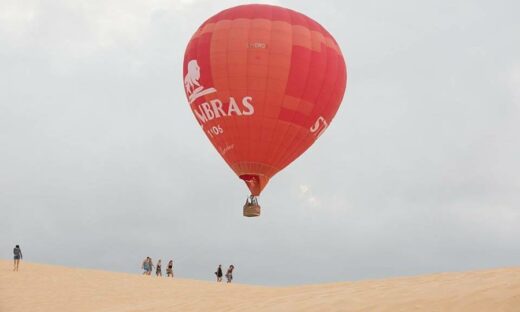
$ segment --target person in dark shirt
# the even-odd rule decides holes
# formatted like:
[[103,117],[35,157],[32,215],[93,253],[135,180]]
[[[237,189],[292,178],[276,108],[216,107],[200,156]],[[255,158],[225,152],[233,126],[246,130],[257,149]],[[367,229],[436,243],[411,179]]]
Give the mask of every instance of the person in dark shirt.
[[13,251],[14,255],[14,264],[13,271],[18,271],[19,269],[19,263],[21,259],[23,259],[22,251],[21,250],[19,246],[20,245],[16,245]]
[[216,270],[215,274],[217,278],[217,282],[221,282],[222,281],[222,277],[223,275],[221,265],[219,264],[217,271]]

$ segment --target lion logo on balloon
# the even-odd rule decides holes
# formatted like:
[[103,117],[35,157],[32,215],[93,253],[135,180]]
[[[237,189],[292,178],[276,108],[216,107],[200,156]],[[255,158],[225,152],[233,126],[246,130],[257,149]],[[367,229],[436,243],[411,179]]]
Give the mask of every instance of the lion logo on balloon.
[[196,99],[200,97],[218,91],[214,88],[209,88],[205,89],[199,82],[201,75],[200,65],[199,67],[197,60],[189,60],[187,67],[187,73],[184,79],[185,89],[188,96],[190,104]]

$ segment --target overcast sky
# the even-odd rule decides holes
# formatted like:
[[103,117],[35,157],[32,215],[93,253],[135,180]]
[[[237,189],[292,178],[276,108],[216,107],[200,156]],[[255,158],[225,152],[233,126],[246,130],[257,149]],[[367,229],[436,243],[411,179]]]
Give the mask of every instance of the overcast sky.
[[182,62],[186,44],[197,27],[210,16],[241,1],[166,0],[162,1],[38,1],[0,0],[0,257],[11,260],[13,246],[20,243],[26,261],[139,273],[143,257],[174,259],[177,277],[212,280],[216,265],[236,265],[236,282],[275,285],[342,281],[520,265],[520,42],[519,1],[271,1],[301,12],[321,23],[336,39],[346,57],[349,77],[346,96],[331,126],[305,154],[272,179],[260,198],[262,217],[242,218],[242,206],[248,192],[244,183],[236,177],[204,135],[191,112],[183,91]]

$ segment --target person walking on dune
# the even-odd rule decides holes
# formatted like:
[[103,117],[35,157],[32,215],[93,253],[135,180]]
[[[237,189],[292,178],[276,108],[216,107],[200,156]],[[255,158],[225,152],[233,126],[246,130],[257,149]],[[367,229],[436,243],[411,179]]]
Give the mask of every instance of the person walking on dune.
[[158,277],[162,277],[162,266],[161,259],[159,259],[156,266],[156,276]]
[[147,275],[151,276],[151,274],[154,268],[155,267],[151,258],[149,256],[148,265],[148,271]]
[[173,270],[173,260],[170,260],[168,264],[167,271],[166,271],[167,273],[167,277],[171,277],[170,276],[173,278],[174,277]]
[[142,264],[142,269],[144,270],[143,275],[148,275],[149,269],[149,257],[146,257]]
[[22,251],[21,250],[19,246],[20,245],[16,245],[14,249],[13,248],[14,258],[14,264],[13,271],[18,271],[19,269],[19,264],[21,259],[23,259]]
[[233,276],[234,265],[230,265],[225,276],[226,276],[227,280],[227,283],[231,283],[232,282]]
[[221,266],[219,263],[219,265],[216,272],[215,273],[215,274],[217,278],[217,282],[221,282],[222,280],[222,275],[223,275]]

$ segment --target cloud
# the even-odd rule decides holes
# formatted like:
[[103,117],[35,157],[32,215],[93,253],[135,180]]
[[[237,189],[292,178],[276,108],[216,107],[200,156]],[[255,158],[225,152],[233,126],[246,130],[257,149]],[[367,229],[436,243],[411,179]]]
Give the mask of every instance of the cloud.
[[0,37],[3,37],[12,41],[18,40],[22,37],[26,35],[36,16],[39,9],[38,1],[2,1],[0,4]]
[[317,208],[321,206],[321,200],[316,196],[313,193],[310,186],[305,184],[301,184],[299,187],[299,198],[302,204],[307,207],[312,208]]
[[61,55],[89,55],[101,49],[106,49],[121,45],[131,46],[140,44],[147,36],[153,23],[162,16],[175,20],[180,13],[189,10],[191,6],[198,5],[205,1],[183,0],[172,1],[160,0],[143,1],[131,0],[117,0],[115,1],[48,1],[43,3],[39,1],[6,1],[0,3],[0,34],[9,40],[20,45],[31,45],[35,48],[52,51]]
[[348,208],[347,201],[344,194],[326,193],[317,193],[310,185],[306,184],[299,184],[298,200],[303,207],[312,211],[317,210],[323,211],[327,211],[333,213],[348,213]]
[[517,243],[516,237],[520,236],[520,229],[518,225],[520,221],[520,210],[507,204],[507,202],[501,203],[497,203],[475,202],[467,199],[466,201],[456,202],[445,208],[446,215],[453,225],[458,228],[458,233],[466,235],[472,239],[481,243],[498,244],[505,246],[514,247]]
[[518,104],[520,109],[520,60],[512,65],[510,70],[509,73],[508,86],[511,91],[513,98],[514,101]]

